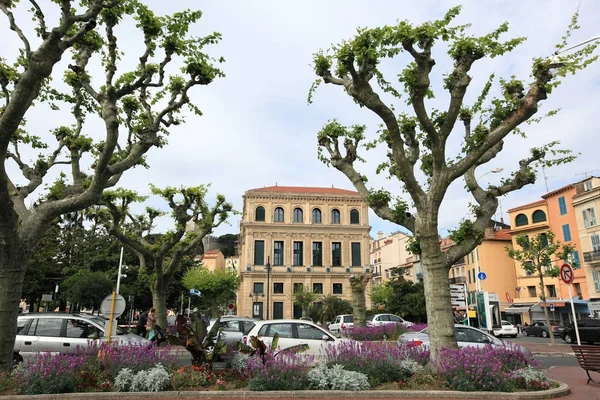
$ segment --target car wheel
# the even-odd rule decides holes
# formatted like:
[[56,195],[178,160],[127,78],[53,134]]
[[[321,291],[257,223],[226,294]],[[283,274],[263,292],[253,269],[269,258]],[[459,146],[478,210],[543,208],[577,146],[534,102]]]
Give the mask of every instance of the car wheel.
[[543,332],[542,330],[542,336],[543,338],[547,338],[548,336],[548,332],[544,330]]
[[516,338],[518,336],[516,335],[511,335],[512,338]]
[[573,340],[571,336],[572,335],[566,334],[564,338],[565,342],[569,344],[572,344]]

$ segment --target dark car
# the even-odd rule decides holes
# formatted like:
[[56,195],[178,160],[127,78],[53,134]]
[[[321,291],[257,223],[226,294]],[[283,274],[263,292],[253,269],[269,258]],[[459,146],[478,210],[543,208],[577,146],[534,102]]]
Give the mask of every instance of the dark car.
[[[544,321],[535,321],[529,326],[523,328],[523,332],[524,336],[540,336],[545,338],[549,337],[549,332],[547,323]],[[551,323],[551,328],[554,336],[560,336],[561,332],[562,332],[563,328],[558,322]]]
[[[584,343],[592,344],[596,342],[600,342],[600,319],[592,318],[584,318],[577,321],[579,331],[580,341]],[[565,327],[561,335],[562,339],[569,344],[576,343],[576,334],[574,324],[572,323]]]

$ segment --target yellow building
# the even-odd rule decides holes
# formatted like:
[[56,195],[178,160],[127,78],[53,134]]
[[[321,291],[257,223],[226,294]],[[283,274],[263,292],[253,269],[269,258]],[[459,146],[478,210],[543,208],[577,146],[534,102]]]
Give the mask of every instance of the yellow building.
[[[237,297],[237,315],[269,319],[298,318],[302,313],[301,307],[293,302],[293,290],[301,286],[322,295],[332,294],[351,301],[349,278],[352,274],[372,273],[369,263],[369,238],[368,208],[366,203],[357,192],[335,188],[273,186],[250,190],[245,192],[240,237],[240,271],[242,282]],[[271,273],[267,274],[266,264],[271,265]]]
[[576,221],[579,237],[580,251],[583,255],[584,265],[584,271],[588,287],[587,292],[589,296],[589,308],[590,314],[600,317],[600,233],[599,216],[596,209],[600,210],[600,178],[596,177],[591,177],[575,185],[576,193],[573,197],[572,202],[575,211]]
[[[403,266],[411,255],[406,249],[410,237],[403,233],[398,231],[393,233],[388,236],[384,236],[382,231],[377,233],[378,238],[371,241],[371,252],[370,257],[373,270],[373,283],[378,284],[391,279],[391,274],[390,269],[397,267]],[[411,281],[415,281],[415,275],[414,268],[407,267],[407,272],[404,278]]]
[[207,268],[209,271],[213,272],[217,270],[225,270],[225,260],[224,256],[220,250],[211,250],[205,252],[204,255],[198,256],[194,259],[201,262],[202,262],[203,266]]

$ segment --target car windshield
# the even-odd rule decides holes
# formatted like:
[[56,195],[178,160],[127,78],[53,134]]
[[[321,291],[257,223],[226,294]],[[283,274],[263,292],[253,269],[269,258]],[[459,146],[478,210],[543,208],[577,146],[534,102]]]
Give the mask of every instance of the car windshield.
[[353,320],[353,316],[344,316],[343,318],[343,322],[347,323],[351,323],[355,322]]
[[247,322],[245,323],[244,324],[244,335],[248,335],[250,331],[256,324],[252,322]]
[[[104,319],[99,317],[93,317],[89,319],[97,324],[106,332],[107,329],[105,323],[108,321]],[[117,326],[116,330],[116,334],[119,335],[125,335],[127,332],[123,329]]]

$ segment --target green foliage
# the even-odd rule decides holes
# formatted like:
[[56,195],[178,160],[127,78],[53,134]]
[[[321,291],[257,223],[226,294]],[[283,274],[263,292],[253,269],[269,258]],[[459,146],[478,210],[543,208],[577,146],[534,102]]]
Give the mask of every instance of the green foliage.
[[377,284],[372,286],[370,297],[374,305],[381,305],[385,307],[393,293],[393,289],[388,285],[383,283]]
[[334,321],[337,315],[352,314],[352,304],[348,301],[332,294],[328,294],[320,298],[319,301],[322,305],[319,309],[319,314],[318,319],[313,319],[314,321],[318,321],[324,323],[330,322]]
[[377,305],[383,305],[386,312],[399,315],[412,322],[423,322],[427,321],[426,307],[425,302],[424,287],[422,283],[416,283],[404,280],[405,268],[393,268],[391,279],[372,288],[371,297],[372,302]]
[[292,301],[297,304],[301,305],[303,317],[307,314],[311,304],[321,297],[320,295],[304,287],[304,285],[302,285],[295,289],[292,295]]
[[61,285],[64,297],[72,303],[88,308],[98,309],[103,299],[111,293],[113,289],[113,281],[108,279],[104,272],[97,272],[81,271],[73,275],[68,277]]
[[236,272],[228,270],[217,270],[211,272],[203,266],[199,266],[188,270],[185,274],[182,280],[184,286],[188,289],[196,289],[200,290],[201,294],[200,300],[202,301],[215,312],[220,307],[225,307],[231,299],[235,298],[235,294],[240,285],[241,281]]
[[219,247],[225,258],[231,257],[237,255],[237,244],[239,240],[239,234],[225,234],[218,237],[216,240],[219,245]]
[[523,234],[517,236],[516,242],[520,248],[515,249],[508,247],[506,249],[508,256],[521,264],[523,268],[528,274],[545,275],[552,277],[558,277],[560,272],[559,267],[552,264],[556,259],[561,260],[567,259],[574,253],[574,246],[570,244],[563,244],[559,241],[555,239],[555,234],[551,231],[530,236]]
[[448,237],[458,245],[462,244],[467,238],[471,237],[475,237],[477,243],[479,244],[484,240],[484,235],[475,230],[473,225],[473,221],[467,219],[463,219],[460,224],[458,229],[454,230],[449,230],[449,234]]

